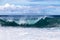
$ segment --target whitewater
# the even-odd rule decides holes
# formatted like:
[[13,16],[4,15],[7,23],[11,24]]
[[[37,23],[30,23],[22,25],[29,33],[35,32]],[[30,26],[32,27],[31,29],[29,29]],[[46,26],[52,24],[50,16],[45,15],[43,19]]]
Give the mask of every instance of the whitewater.
[[13,26],[8,27],[2,26],[4,27],[0,27],[0,40],[60,40],[60,27],[56,27],[48,28],[29,28],[17,27],[11,27]]

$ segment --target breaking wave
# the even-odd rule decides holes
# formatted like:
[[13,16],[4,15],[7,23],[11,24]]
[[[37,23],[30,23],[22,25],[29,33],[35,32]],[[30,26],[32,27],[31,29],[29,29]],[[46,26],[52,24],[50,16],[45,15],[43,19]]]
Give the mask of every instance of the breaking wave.
[[60,25],[60,18],[57,16],[51,16],[53,17],[47,16],[42,16],[38,17],[37,18],[35,17],[18,17],[20,18],[16,17],[18,18],[14,17],[0,17],[0,25],[3,26],[22,26],[27,27],[25,26],[30,27],[55,27]]

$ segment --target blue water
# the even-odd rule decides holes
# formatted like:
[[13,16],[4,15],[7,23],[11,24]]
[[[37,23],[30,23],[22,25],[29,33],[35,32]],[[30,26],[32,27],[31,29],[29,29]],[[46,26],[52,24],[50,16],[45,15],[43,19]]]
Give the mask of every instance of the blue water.
[[36,27],[34,26],[39,27],[51,27],[49,26],[54,27],[60,25],[60,15],[0,15],[0,25],[7,26],[29,26]]
[[[45,25],[45,23],[48,23],[49,22],[49,23],[54,23],[51,25],[51,24],[49,24],[49,25],[42,28],[37,28],[37,26],[35,26],[33,27],[33,26],[32,27],[26,26],[24,27],[25,26],[21,27],[21,26],[15,26],[13,27],[13,26],[2,26],[2,25],[0,25],[0,40],[60,40],[60,24],[59,23],[60,23],[60,16],[59,15],[54,15],[54,16],[53,15],[50,15],[50,16],[42,16],[42,15],[36,16],[36,15],[32,16],[30,15],[30,16],[26,16],[26,15],[25,16],[21,16],[19,15],[18,17],[17,15],[13,16],[12,15],[0,15],[0,19],[1,19],[5,21],[2,21],[3,24],[4,24],[4,22],[8,21],[9,22],[15,21],[16,23],[25,23],[26,24],[25,21],[30,21],[28,22],[29,24],[33,24],[36,21],[36,19],[38,24],[41,25],[41,23],[44,23],[44,25]],[[40,21],[37,20],[38,18]],[[1,20],[0,20],[0,23],[1,23]],[[21,22],[18,21],[20,20]],[[46,17],[48,17],[47,19]],[[41,19],[43,19],[43,21]],[[47,22],[47,21],[49,21]],[[48,20],[47,20],[48,19]],[[47,21],[46,20],[47,20]],[[35,24],[36,25],[36,24]],[[43,25],[43,24],[42,24]],[[48,27],[49,26],[49,27]],[[53,27],[54,26],[54,27]],[[45,28],[46,27],[46,28]],[[51,27],[51,28],[50,28]]]

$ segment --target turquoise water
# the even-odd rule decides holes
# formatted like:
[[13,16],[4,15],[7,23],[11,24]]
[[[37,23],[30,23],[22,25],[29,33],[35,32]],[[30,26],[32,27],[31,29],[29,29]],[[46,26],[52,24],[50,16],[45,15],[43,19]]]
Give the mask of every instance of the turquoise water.
[[[1,17],[0,18],[0,40],[60,40],[60,16],[31,16],[25,17],[27,16],[20,17],[22,16],[15,16],[17,17],[13,16],[3,16]],[[20,25],[23,24],[22,26]],[[30,25],[27,25],[28,24]]]
[[20,17],[22,16],[16,16],[18,17],[12,16],[13,17],[10,16],[6,17],[2,16],[4,17],[0,17],[0,25],[3,26],[18,26],[22,27],[20,26],[25,27],[55,27],[59,25],[60,25],[60,16],[55,16],[57,17],[53,16],[55,17],[51,16],[30,16],[26,17],[28,16],[24,16]]

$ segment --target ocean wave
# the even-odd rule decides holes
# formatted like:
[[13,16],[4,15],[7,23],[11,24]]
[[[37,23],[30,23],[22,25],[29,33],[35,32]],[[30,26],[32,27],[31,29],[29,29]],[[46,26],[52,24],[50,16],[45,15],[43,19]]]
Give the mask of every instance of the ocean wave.
[[[27,18],[26,19],[14,19],[14,18],[11,18],[11,19],[10,18],[9,19],[6,19],[6,18],[4,19],[4,18],[0,18],[0,24],[1,26],[24,26],[24,27],[55,27],[60,25],[60,18],[50,17],[50,16],[43,16],[43,17],[39,17],[36,21],[35,18],[32,19],[31,17],[29,20],[26,20]],[[37,20],[39,20],[37,21]],[[31,20],[30,19],[31,19]],[[34,20],[33,20],[34,19]],[[33,21],[34,21],[34,22]],[[31,22],[31,23],[30,23]]]

